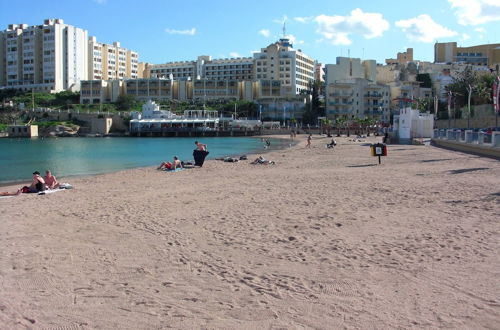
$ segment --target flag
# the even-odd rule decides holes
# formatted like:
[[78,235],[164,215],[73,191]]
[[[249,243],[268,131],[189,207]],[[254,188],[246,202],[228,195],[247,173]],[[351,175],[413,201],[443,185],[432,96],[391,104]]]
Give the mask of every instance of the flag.
[[498,114],[500,107],[500,76],[496,78],[498,78],[498,81],[494,81],[493,86],[493,103],[495,111]]
[[452,93],[450,90],[448,93],[448,118],[451,118],[451,109],[452,97]]

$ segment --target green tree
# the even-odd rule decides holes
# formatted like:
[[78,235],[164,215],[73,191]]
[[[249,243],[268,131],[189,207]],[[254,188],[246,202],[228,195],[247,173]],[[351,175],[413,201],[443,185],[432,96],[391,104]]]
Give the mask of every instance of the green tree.
[[118,110],[125,111],[130,111],[136,105],[136,101],[134,96],[126,94],[124,95],[120,95],[115,103],[116,106]]
[[432,88],[432,81],[431,77],[429,73],[423,73],[421,74],[417,74],[416,79],[417,81],[421,83],[420,86],[426,88]]

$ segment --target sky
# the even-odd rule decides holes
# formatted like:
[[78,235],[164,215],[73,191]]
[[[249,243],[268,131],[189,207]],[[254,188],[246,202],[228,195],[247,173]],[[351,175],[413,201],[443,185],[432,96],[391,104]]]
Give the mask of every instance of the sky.
[[202,55],[210,55],[213,59],[237,57],[247,57],[283,37],[283,25],[287,38],[291,39],[295,48],[324,64],[334,64],[338,56],[372,59],[384,64],[386,58],[396,58],[397,53],[413,47],[415,61],[434,61],[434,42],[456,42],[461,47],[500,42],[500,0],[421,0],[417,1],[357,0],[348,1],[330,0],[255,0],[251,1],[227,0],[192,1],[152,0],[50,0],[46,1],[24,0],[22,8],[17,1],[0,0],[0,26],[3,31],[10,24],[40,25],[47,18],[62,18],[65,23],[88,30],[89,36],[96,36],[99,42],[109,43],[119,41],[122,47],[138,52],[140,61],[158,64],[175,61],[191,61]]

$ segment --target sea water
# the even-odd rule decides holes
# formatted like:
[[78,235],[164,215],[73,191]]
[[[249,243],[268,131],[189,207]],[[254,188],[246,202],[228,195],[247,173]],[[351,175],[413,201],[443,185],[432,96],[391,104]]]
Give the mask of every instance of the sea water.
[[[216,137],[164,138],[106,137],[102,138],[42,138],[34,139],[24,138],[20,139],[6,138],[0,139],[0,182],[30,181],[33,172],[37,170],[43,174],[47,168],[58,177],[79,176],[106,173],[127,169],[149,166],[157,166],[163,161],[172,161],[173,157],[177,156],[185,162],[193,159],[192,153],[195,146],[194,141],[198,140],[207,145],[209,153],[207,159],[232,155],[236,156],[264,150],[264,145],[260,138],[250,137]],[[276,139],[271,139],[271,148],[283,147],[286,142]]]

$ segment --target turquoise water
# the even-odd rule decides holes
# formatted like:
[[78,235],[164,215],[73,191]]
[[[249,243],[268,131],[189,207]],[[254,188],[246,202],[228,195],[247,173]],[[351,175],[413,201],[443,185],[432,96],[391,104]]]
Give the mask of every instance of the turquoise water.
[[[192,152],[195,147],[194,141],[198,140],[207,145],[210,153],[206,159],[215,158],[230,155],[241,155],[253,151],[264,150],[262,142],[259,138],[238,137],[177,138],[144,138],[111,137],[107,138],[75,138],[19,139],[4,138],[0,139],[0,182],[30,181],[33,171],[38,170],[44,175],[44,170],[49,169],[58,177],[89,175],[98,174],[133,168],[158,165],[163,161],[171,161],[174,155],[185,161],[192,160]],[[271,139],[271,147],[280,147],[280,140]]]

